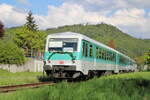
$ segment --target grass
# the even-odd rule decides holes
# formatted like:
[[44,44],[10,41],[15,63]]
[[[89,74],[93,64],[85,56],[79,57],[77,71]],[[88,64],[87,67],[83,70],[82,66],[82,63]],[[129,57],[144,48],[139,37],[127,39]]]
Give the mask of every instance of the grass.
[[43,74],[40,72],[35,72],[37,73],[33,72],[22,72],[12,73],[5,70],[0,70],[0,86],[7,85],[13,85],[20,84],[31,83],[35,83],[40,81],[38,80],[37,76],[41,76]]
[[75,83],[71,83],[63,82],[53,86],[46,86],[36,89],[29,89],[6,94],[0,94],[0,100],[2,99],[5,100],[150,100],[150,72],[138,72],[134,73],[131,73],[115,75],[102,77],[100,78],[95,78],[91,80],[83,82]]

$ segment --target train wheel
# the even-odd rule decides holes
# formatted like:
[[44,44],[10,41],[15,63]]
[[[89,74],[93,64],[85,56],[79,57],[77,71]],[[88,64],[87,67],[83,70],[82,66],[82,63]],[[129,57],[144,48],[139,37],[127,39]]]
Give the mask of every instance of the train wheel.
[[89,71],[88,74],[87,78],[90,79],[94,78],[94,74],[93,71]]

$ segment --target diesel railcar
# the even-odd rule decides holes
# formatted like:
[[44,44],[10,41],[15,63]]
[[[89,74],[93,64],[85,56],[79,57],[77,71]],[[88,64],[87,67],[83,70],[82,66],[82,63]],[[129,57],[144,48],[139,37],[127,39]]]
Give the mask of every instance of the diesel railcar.
[[135,71],[136,69],[136,62],[127,56],[121,53],[116,50],[109,47],[86,36],[78,33],[70,32],[63,32],[61,33],[57,33],[48,35],[47,37],[45,49],[44,60],[44,70],[49,77],[60,78],[77,78],[82,76],[86,76],[90,77],[94,75],[100,75],[106,72],[109,72],[118,73],[121,71]]

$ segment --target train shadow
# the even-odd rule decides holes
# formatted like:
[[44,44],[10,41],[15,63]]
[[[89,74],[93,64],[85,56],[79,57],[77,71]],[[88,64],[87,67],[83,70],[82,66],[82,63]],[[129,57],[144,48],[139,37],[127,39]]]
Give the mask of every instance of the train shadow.
[[47,76],[37,76],[37,79],[41,82],[46,82],[53,81],[53,79]]
[[41,82],[51,82],[58,83],[64,81],[70,82],[74,82],[75,83],[76,82],[80,82],[85,81],[87,80],[79,79],[72,79],[58,78],[53,78],[46,76],[37,76],[37,79]]

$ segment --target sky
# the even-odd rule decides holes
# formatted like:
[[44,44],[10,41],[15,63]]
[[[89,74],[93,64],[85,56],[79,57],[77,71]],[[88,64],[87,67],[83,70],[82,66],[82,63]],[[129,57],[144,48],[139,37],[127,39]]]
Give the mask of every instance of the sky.
[[0,20],[4,23],[5,27],[14,27],[22,25],[24,25],[26,21],[26,17],[29,11],[32,11],[34,17],[39,28],[42,29],[52,28],[66,25],[81,24],[89,23],[90,24],[107,23],[115,26],[124,32],[132,36],[139,38],[150,39],[150,0],[0,0]]

